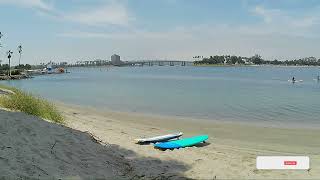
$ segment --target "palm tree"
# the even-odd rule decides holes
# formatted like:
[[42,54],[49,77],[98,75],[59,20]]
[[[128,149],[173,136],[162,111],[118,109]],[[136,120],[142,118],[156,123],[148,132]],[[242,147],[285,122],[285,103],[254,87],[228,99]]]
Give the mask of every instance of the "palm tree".
[[[0,41],[3,36],[2,32],[0,32]],[[0,66],[2,62],[2,61],[1,59],[0,62]],[[0,43],[0,47],[2,47],[1,42]]]
[[[3,36],[2,32],[0,32],[0,41]],[[0,47],[2,47],[1,42],[0,43]]]
[[13,56],[11,56],[13,53],[10,49],[7,53],[9,61],[9,77],[11,77],[11,57]]
[[20,66],[21,57],[22,51],[22,45],[19,45],[18,47],[18,51],[20,56],[19,57],[19,68]]

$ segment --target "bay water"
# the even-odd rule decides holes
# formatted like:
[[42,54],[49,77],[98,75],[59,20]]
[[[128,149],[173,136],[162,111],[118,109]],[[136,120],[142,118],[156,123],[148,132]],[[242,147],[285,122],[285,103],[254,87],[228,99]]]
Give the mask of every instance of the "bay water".
[[[211,120],[261,124],[275,126],[281,125],[288,126],[320,127],[320,82],[315,80],[320,71],[319,67],[271,67],[267,66],[257,67],[246,66],[242,67],[227,67],[159,66],[143,67],[107,67],[85,68],[72,68],[68,69],[71,73],[67,74],[45,75],[35,77],[31,79],[1,82],[33,93],[51,100],[67,103],[94,107],[101,110],[105,109],[117,111],[145,113],[149,114]],[[304,82],[291,83],[287,81],[293,77]]]

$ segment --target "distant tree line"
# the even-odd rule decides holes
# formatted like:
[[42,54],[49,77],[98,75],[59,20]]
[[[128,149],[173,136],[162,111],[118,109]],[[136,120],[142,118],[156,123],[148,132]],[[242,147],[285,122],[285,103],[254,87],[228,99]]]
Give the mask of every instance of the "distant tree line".
[[264,65],[262,64],[269,65],[279,65],[298,66],[320,66],[320,59],[318,59],[314,57],[309,57],[291,60],[280,61],[276,59],[274,60],[265,60],[259,55],[255,55],[251,57],[243,57],[239,56],[223,55],[220,56],[218,55],[214,56],[210,56],[209,58],[206,57],[199,61],[195,61],[194,64],[197,65],[238,65],[236,64],[243,65],[247,64],[250,65]]
[[[11,73],[13,75],[17,75],[21,74],[22,71],[27,70],[33,69],[34,68],[30,65],[28,64],[23,65],[25,64],[22,64],[15,66]],[[0,64],[0,73],[1,75],[6,74],[8,74],[9,68],[9,64]]]

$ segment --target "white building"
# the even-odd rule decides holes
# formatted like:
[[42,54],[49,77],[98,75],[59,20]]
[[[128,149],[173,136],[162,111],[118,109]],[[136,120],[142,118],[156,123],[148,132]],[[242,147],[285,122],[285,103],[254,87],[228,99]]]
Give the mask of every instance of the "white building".
[[111,56],[111,61],[112,65],[121,65],[122,63],[121,59],[120,61],[120,56],[115,54]]

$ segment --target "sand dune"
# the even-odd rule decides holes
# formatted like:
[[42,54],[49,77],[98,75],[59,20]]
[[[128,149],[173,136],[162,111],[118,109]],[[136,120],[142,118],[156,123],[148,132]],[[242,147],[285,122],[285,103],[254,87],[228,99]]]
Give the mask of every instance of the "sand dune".
[[[148,164],[148,161],[164,163],[176,163],[176,166],[180,166],[178,162],[162,161],[152,158],[146,159],[142,157],[137,157],[135,152],[122,148],[116,145],[106,144],[99,144],[90,134],[86,133],[59,125],[47,122],[36,117],[17,112],[9,112],[1,110],[0,115],[0,177],[9,178],[74,178],[78,179],[95,178],[115,178],[119,179],[136,178],[142,177],[136,173],[128,157],[134,158],[138,164]],[[160,167],[159,171],[164,172]],[[162,175],[159,172],[159,177]],[[177,176],[177,173],[172,176]]]

